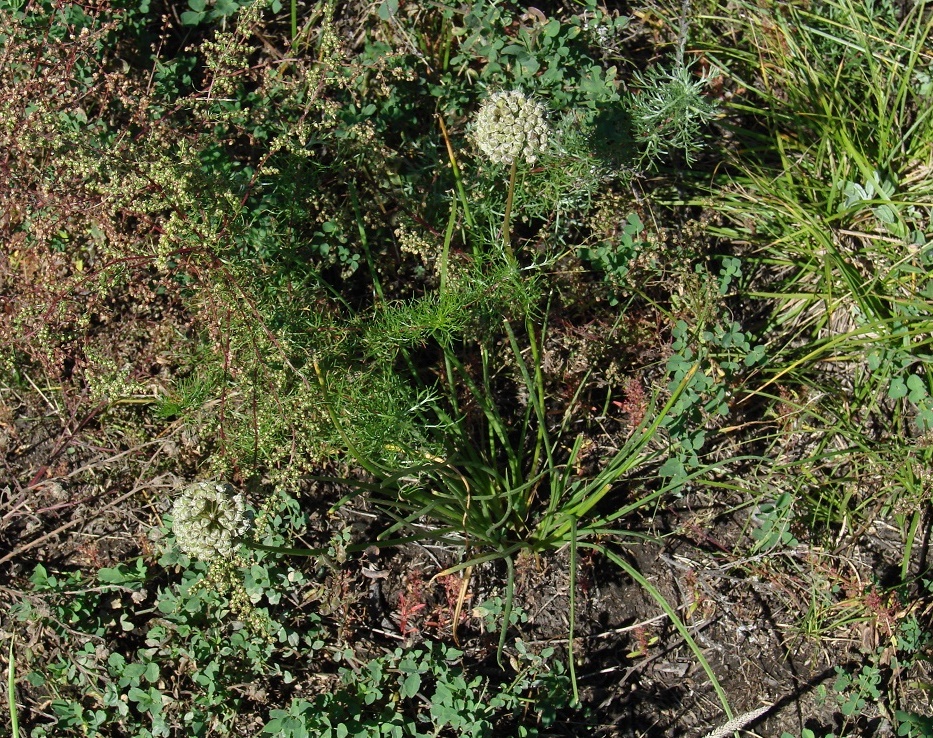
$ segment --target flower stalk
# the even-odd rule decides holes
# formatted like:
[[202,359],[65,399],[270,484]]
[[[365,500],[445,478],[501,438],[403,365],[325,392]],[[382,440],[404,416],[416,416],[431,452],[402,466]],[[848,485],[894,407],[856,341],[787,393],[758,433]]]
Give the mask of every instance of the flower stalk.
[[473,137],[477,146],[488,159],[494,163],[510,165],[508,191],[501,234],[505,251],[508,257],[514,261],[514,254],[511,244],[511,217],[519,159],[523,159],[529,165],[534,163],[546,147],[550,132],[545,116],[545,109],[540,103],[517,90],[494,93],[481,107],[475,119]]

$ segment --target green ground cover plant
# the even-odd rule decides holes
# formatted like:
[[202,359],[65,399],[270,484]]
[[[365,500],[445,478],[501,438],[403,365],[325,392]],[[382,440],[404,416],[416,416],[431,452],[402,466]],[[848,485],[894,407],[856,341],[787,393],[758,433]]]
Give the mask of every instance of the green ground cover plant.
[[286,0],[92,0],[0,0],[0,451],[0,567],[6,567],[0,638],[9,639],[5,725],[14,736],[283,736],[683,735],[701,726],[710,733],[930,736],[931,596],[928,558],[933,420],[930,217],[932,13],[925,3],[821,1],[773,6],[729,0],[619,8],[605,2],[345,3]]

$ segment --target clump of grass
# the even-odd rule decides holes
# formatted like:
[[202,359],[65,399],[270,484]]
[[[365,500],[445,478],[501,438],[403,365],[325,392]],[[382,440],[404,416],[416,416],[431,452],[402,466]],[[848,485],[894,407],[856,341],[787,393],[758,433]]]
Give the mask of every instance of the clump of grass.
[[[929,215],[933,197],[923,163],[933,153],[933,117],[916,74],[929,64],[930,17],[915,5],[899,13],[886,4],[862,5],[842,0],[828,0],[808,7],[794,6],[768,17],[747,4],[741,17],[710,17],[730,40],[730,46],[706,42],[706,53],[725,73],[726,84],[745,92],[730,103],[748,128],[735,131],[741,144],[732,160],[736,171],[717,193],[717,206],[728,220],[720,234],[745,241],[741,255],[753,272],[746,299],[762,301],[770,359],[757,390],[762,398],[796,392],[820,429],[814,452],[796,460],[812,480],[794,493],[810,500],[811,522],[845,521],[845,529],[858,531],[880,499],[899,496],[894,481],[916,438],[930,426],[931,407],[929,278]],[[856,480],[874,477],[892,480],[875,493]],[[859,461],[867,454],[873,460],[866,466]]]

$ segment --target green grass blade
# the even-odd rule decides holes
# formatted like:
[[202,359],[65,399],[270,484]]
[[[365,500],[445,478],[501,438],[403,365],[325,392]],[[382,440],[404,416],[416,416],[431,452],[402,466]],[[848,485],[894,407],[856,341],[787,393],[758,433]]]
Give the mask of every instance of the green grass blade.
[[18,715],[15,694],[15,657],[14,648],[15,636],[11,638],[9,651],[8,670],[8,687],[7,694],[11,725],[11,734],[12,738],[19,738],[20,734],[19,732]]
[[570,546],[569,606],[568,662],[573,695],[572,706],[580,705],[575,666],[574,644],[575,622],[575,613],[576,599],[575,595],[577,566],[578,562],[577,551],[577,530],[576,521],[572,519]]
[[[696,362],[686,374],[657,415],[650,423],[646,419],[642,422],[622,448],[596,478],[585,486],[566,506],[566,513],[574,519],[584,518],[603,497],[612,489],[613,485],[620,477],[645,461],[656,453],[644,450],[658,431],[671,409],[689,384],[700,365]],[[564,537],[570,531],[570,522],[566,520],[554,532],[555,537]]]
[[595,544],[581,544],[604,554],[645,590],[657,602],[693,652],[699,662],[706,673],[719,699],[728,718],[732,718],[733,714],[724,691],[709,663],[703,654],[700,648],[674,609],[658,590],[631,565],[623,558],[603,545]]
[[514,596],[514,563],[511,555],[506,555],[505,561],[507,568],[506,594],[502,617],[502,621],[497,651],[497,662],[502,668],[502,656],[509,627],[513,608]]
[[909,574],[910,561],[917,532],[923,516],[923,511],[918,509],[913,514],[906,539],[900,572],[900,579],[901,583],[906,582]]
[[542,448],[547,455],[548,468],[554,468],[554,464],[550,454],[550,445],[546,429],[546,413],[544,405],[544,392],[540,358],[538,352],[534,328],[530,321],[526,321],[526,327],[528,331],[532,354],[534,359],[534,378],[531,374],[522,354],[514,332],[508,320],[503,320],[503,324],[506,330],[512,352],[526,388],[529,394],[529,402],[533,407],[537,420],[537,435],[531,470],[537,470]]
[[439,291],[442,296],[446,292],[448,273],[448,263],[450,246],[456,224],[458,213],[457,199],[452,197],[450,211],[441,254],[439,284]]
[[[442,116],[438,114],[438,121],[446,145],[448,156],[455,182],[457,192],[464,210],[464,216],[466,223],[469,228],[473,228],[475,224],[469,206],[470,201],[466,193],[454,149],[450,141],[447,129]],[[474,256],[479,256],[478,250],[474,246]]]

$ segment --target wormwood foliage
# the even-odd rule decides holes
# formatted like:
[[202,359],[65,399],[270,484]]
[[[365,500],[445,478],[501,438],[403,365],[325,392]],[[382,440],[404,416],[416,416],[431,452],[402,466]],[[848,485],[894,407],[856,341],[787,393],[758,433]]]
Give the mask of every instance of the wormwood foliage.
[[643,147],[642,161],[652,162],[673,152],[681,153],[686,164],[692,164],[701,146],[703,127],[716,117],[718,108],[704,93],[708,79],[703,76],[696,76],[682,61],[669,68],[656,65],[650,67],[643,73],[636,71],[634,77],[637,91],[632,100],[631,113],[635,138]]

